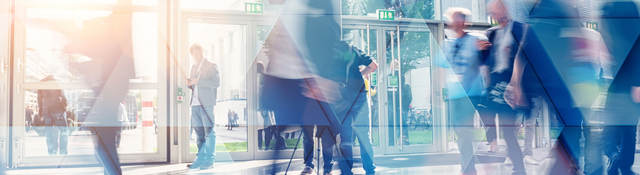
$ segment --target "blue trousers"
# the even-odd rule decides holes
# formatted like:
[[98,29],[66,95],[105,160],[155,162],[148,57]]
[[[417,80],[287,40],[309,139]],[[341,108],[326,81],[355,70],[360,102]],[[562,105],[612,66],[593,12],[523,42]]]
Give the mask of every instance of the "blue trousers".
[[198,151],[196,161],[215,162],[215,149],[216,133],[214,129],[215,121],[213,110],[214,106],[203,106],[192,106],[191,126],[196,133],[197,137],[197,143]]

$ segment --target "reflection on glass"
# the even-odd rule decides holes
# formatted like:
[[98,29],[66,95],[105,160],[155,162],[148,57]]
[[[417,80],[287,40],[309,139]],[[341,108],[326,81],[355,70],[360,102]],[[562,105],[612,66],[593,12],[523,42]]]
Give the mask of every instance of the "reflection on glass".
[[[90,59],[79,55],[71,55],[64,52],[64,46],[69,42],[67,36],[37,24],[35,23],[27,23],[26,27],[25,44],[26,48],[25,53],[25,82],[36,82],[48,75],[55,75],[58,81],[67,82],[72,82],[81,80],[80,75],[70,67],[71,60],[84,59]],[[156,13],[146,12],[133,13],[133,42],[135,62],[136,78],[131,81],[135,82],[157,82],[158,46],[158,18]],[[52,9],[33,8],[27,9],[27,17],[33,21],[49,20],[57,22],[62,21],[64,25],[80,25],[84,21],[107,16],[112,13],[108,11],[65,10]]]
[[[220,75],[220,84],[217,95],[217,102],[214,108],[214,112],[216,137],[216,152],[244,152],[248,151],[247,140],[247,115],[246,68],[246,38],[245,33],[246,27],[241,25],[229,25],[198,23],[191,23],[188,25],[189,31],[189,44],[198,43],[204,48],[204,57],[211,62],[216,64]],[[197,152],[196,133],[191,133],[190,150],[193,153]]]
[[403,96],[408,95],[412,96],[406,98],[407,100],[403,102],[403,106],[408,108],[405,113],[403,122],[407,132],[407,141],[408,145],[423,144],[433,144],[433,130],[432,125],[433,123],[431,97],[431,71],[430,62],[431,58],[430,51],[431,32],[401,32],[401,41],[400,45],[402,64],[402,68]]
[[388,101],[387,110],[389,141],[388,145],[399,146],[406,146],[420,144],[433,144],[433,129],[432,127],[433,119],[431,115],[431,84],[430,76],[431,72],[430,65],[430,49],[429,42],[431,38],[430,32],[411,32],[401,31],[399,35],[396,31],[385,31],[387,42],[386,73],[385,77],[387,85],[386,94]]
[[[92,107],[91,102],[94,97],[91,90],[72,89],[58,90],[38,90],[30,89],[24,91],[25,97],[25,114],[24,118],[26,126],[24,135],[25,142],[23,150],[28,150],[24,156],[29,157],[39,156],[88,155],[94,154],[93,135],[87,128],[83,127],[83,123]],[[157,90],[150,90],[132,89],[120,105],[118,114],[121,122],[122,130],[119,137],[118,151],[120,154],[143,153],[154,153],[158,151],[157,139],[158,137],[158,120],[157,116],[158,106]],[[66,100],[65,114],[59,118],[43,115],[45,106],[52,106],[46,105],[39,106],[38,99],[47,98],[46,91],[59,91]],[[56,146],[58,151],[52,151]]]

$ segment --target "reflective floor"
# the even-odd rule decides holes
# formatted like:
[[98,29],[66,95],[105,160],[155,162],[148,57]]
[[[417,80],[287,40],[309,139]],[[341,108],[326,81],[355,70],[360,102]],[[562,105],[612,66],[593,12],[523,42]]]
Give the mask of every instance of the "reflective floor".
[[[385,156],[376,157],[375,161],[377,165],[377,174],[405,175],[424,174],[459,174],[460,170],[458,153],[446,153],[444,154],[425,154]],[[273,160],[256,160],[252,161],[218,162],[213,169],[207,170],[188,170],[185,163],[177,164],[157,164],[126,166],[123,167],[124,174],[133,174],[137,175],[150,174],[212,174],[216,175],[239,174],[245,175],[262,174],[268,174],[272,167]],[[493,154],[481,152],[477,154],[477,159],[480,163],[476,166],[479,174],[493,174],[491,175],[511,174],[511,165],[509,160],[504,158],[501,152]],[[7,174],[12,175],[47,174],[103,174],[101,167],[72,167],[68,168],[48,168],[26,169],[17,169],[8,171]],[[546,153],[539,150],[533,155],[539,155],[527,160],[526,163],[527,174],[548,174],[548,172],[542,171],[547,169],[553,162],[545,158]],[[301,159],[294,159],[289,170],[286,174],[300,174],[303,167]],[[289,161],[284,159],[275,161],[279,169],[283,169],[276,174],[284,174]],[[353,171],[357,174],[365,174],[360,163],[356,163]],[[634,165],[633,168],[636,172],[640,171],[640,165]],[[333,174],[340,174],[338,169],[334,169]]]

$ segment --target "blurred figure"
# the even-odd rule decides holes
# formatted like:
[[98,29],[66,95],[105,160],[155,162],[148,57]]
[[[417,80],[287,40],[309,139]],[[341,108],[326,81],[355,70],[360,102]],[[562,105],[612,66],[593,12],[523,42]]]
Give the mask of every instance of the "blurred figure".
[[[262,131],[264,135],[264,148],[265,150],[272,149],[279,150],[286,149],[286,147],[285,138],[281,135],[283,131],[282,130],[282,129],[276,126],[275,123],[275,116],[274,116],[272,111],[263,111],[265,110],[261,111],[263,117],[264,123],[265,128]],[[271,147],[272,140],[275,144]]]
[[461,168],[463,174],[476,174],[473,142],[474,136],[474,122],[475,108],[471,100],[481,98],[483,87],[481,77],[479,74],[481,62],[477,46],[478,42],[478,38],[465,32],[467,19],[470,19],[470,11],[463,8],[451,8],[447,10],[448,28],[456,33],[454,38],[446,40],[443,47],[445,58],[439,61],[438,66],[450,69],[446,79],[447,81],[448,97],[450,113],[450,125],[453,129],[457,137],[458,148],[461,155]]
[[497,144],[497,138],[495,124],[495,117],[498,116],[501,130],[507,145],[507,154],[513,165],[514,174],[525,174],[525,169],[523,161],[523,157],[516,135],[520,125],[517,119],[517,111],[511,108],[504,99],[504,94],[513,71],[513,65],[519,44],[514,37],[513,31],[523,30],[524,24],[512,20],[507,9],[501,0],[495,0],[490,2],[488,7],[489,13],[499,24],[499,25],[487,31],[488,43],[480,42],[479,46],[482,51],[482,59],[487,67],[488,77],[486,74],[485,79],[488,83],[486,100],[481,100],[484,106],[478,108],[479,113],[487,131],[487,140],[494,150]]
[[227,130],[232,130],[232,129],[234,126],[234,120],[235,116],[234,115],[234,111],[233,113],[230,109],[227,114],[227,122],[228,120],[227,126]]
[[[272,100],[268,106],[275,111],[276,123],[281,126],[324,126],[328,129],[318,129],[323,142],[335,142],[338,131],[342,131],[342,122],[350,119],[337,115],[342,111],[332,108],[343,101],[341,88],[345,88],[349,76],[348,69],[349,61],[356,55],[348,45],[340,40],[339,10],[339,1],[335,0],[321,1],[301,1],[269,0],[272,5],[281,4],[285,10],[280,12],[278,19],[265,44],[268,61],[265,71],[265,81],[263,95]],[[352,137],[346,134],[341,139],[338,161],[342,174],[352,174]],[[323,134],[329,134],[329,139],[324,138]],[[329,173],[330,169],[325,169],[325,173]],[[277,171],[276,166],[272,171]]]
[[638,7],[636,3],[631,1],[606,2],[602,7],[601,19],[602,25],[602,33],[603,37],[612,57],[610,66],[614,76],[613,82],[609,86],[605,109],[606,114],[604,136],[607,140],[604,151],[609,160],[607,171],[608,175],[617,174],[636,174],[631,170],[634,163],[634,156],[636,152],[636,130],[640,109],[640,63],[640,45],[637,41],[639,36],[640,26]]
[[122,130],[124,130],[124,127],[129,120],[128,120],[126,107],[125,107],[124,103],[126,102],[122,101],[124,102],[120,103],[118,110],[119,121],[123,124],[123,129],[121,129],[121,131],[117,133],[116,138],[116,147],[118,148],[120,147],[120,143],[122,136]]
[[87,85],[92,90],[93,100],[89,103],[91,108],[83,124],[96,134],[95,139],[96,155],[105,168],[104,174],[117,175],[122,174],[116,147],[116,136],[121,129],[118,113],[119,105],[128,92],[129,80],[135,76],[133,57],[131,22],[132,18],[130,1],[119,0],[109,16],[84,21],[80,28],[74,21],[32,21],[62,33],[70,39],[70,43],[65,48],[66,53],[85,56],[91,59],[73,59],[70,66],[75,73],[79,74]]
[[585,152],[580,144],[580,140],[583,135],[590,136],[589,130],[584,130],[583,125],[589,123],[588,118],[592,113],[591,107],[599,93],[595,68],[593,62],[585,60],[594,59],[582,54],[591,47],[584,47],[592,44],[585,39],[586,34],[580,23],[580,17],[575,5],[568,1],[556,0],[541,0],[536,3],[529,13],[528,26],[514,33],[516,41],[521,43],[518,49],[517,57],[514,61],[514,70],[505,94],[505,101],[514,109],[530,111],[532,107],[533,99],[540,98],[552,105],[558,117],[558,123],[553,123],[556,127],[562,129],[551,153],[555,161],[549,171],[554,174],[573,174],[581,172],[588,173],[582,165],[581,157]]
[[[537,126],[537,119],[542,115],[544,108],[544,100],[539,97],[532,99],[532,106],[530,111],[523,111],[522,120],[522,128],[520,128],[524,130],[524,137],[523,154],[525,162],[537,164],[537,160],[532,157],[533,155],[534,146],[533,144],[534,140],[535,130]],[[515,132],[518,133],[518,131]]]
[[[282,22],[285,18],[277,22],[269,35],[258,59],[261,65],[265,65],[264,71],[262,75],[263,79],[260,97],[263,110],[272,111],[275,118],[275,127],[283,130],[288,127],[301,127],[302,131],[304,152],[304,162],[306,166],[304,172],[313,172],[313,138],[314,136],[322,139],[323,153],[325,161],[325,172],[330,173],[332,165],[331,162],[333,154],[330,152],[335,144],[335,137],[338,133],[338,129],[336,128],[339,124],[334,111],[329,105],[329,101],[335,101],[335,97],[323,98],[326,97],[322,91],[315,91],[311,92],[313,87],[319,86],[318,81],[330,81],[322,78],[316,79],[297,48],[293,43],[292,32],[288,32],[286,25]],[[281,171],[274,162],[270,174],[274,174]],[[273,154],[274,156],[278,155],[279,151],[276,150]],[[315,135],[313,128],[317,128]]]
[[[45,128],[45,133],[49,155],[55,155],[59,154],[63,155],[67,155],[68,135],[68,129],[66,115],[67,100],[62,90],[38,90],[38,100],[39,114],[44,121],[43,122]],[[50,75],[41,80],[40,82],[55,81],[53,76]]]
[[[353,52],[345,52],[344,58],[350,62],[349,64],[347,78],[344,84],[344,88],[340,91],[342,99],[331,106],[337,111],[338,121],[341,125],[339,132],[340,136],[340,144],[338,148],[342,154],[340,166],[343,173],[349,174],[353,166],[352,147],[353,149],[354,134],[353,121],[358,117],[359,113],[366,103],[367,98],[367,93],[363,76],[369,74],[377,69],[377,63],[370,57],[366,55],[360,50],[354,47],[344,45]],[[312,160],[313,156],[311,152],[313,150],[312,141],[310,135],[314,128],[304,127],[305,141],[304,145],[305,151],[305,162],[306,166],[302,174],[312,172],[313,168]],[[332,145],[325,144],[325,139],[335,139],[335,136],[325,135],[323,142],[324,174],[329,173],[332,168],[331,162],[333,153]],[[366,171],[370,174],[375,174],[372,159],[367,159]],[[315,131],[322,133],[322,128]],[[351,153],[350,157],[346,155]],[[359,69],[363,67],[362,71]]]
[[[259,89],[258,87],[259,101],[259,110],[263,119],[264,127],[265,127],[262,131],[264,135],[264,140],[265,150],[271,149],[271,141],[275,138],[275,144],[272,149],[279,150],[286,149],[285,138],[280,134],[283,132],[282,128],[277,126],[274,112],[266,107],[270,99],[266,99],[262,97],[264,82],[264,77],[265,67],[261,61],[265,60],[264,56],[264,52],[261,53],[261,55],[257,57],[258,63],[256,64],[256,68],[258,75],[258,81]],[[262,143],[259,136],[259,144]],[[258,131],[260,136],[260,131]]]
[[25,122],[26,132],[29,132],[31,129],[33,123],[33,119],[34,111],[31,105],[30,105],[25,108]]
[[204,49],[198,44],[193,44],[189,50],[194,63],[191,69],[190,77],[187,82],[188,87],[192,89],[191,102],[192,117],[191,118],[191,126],[196,133],[197,137],[197,143],[198,151],[196,159],[188,167],[192,169],[211,169],[215,161],[215,144],[216,140],[214,108],[217,98],[217,89],[220,85],[220,79],[218,69],[216,64],[209,61],[204,56]]

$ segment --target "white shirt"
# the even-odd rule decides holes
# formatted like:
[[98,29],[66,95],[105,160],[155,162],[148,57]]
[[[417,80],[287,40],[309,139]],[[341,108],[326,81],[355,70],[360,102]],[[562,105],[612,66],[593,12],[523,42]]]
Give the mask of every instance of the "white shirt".
[[495,38],[499,40],[495,41],[496,47],[495,53],[496,51],[496,64],[491,72],[496,73],[500,73],[504,71],[509,68],[511,64],[510,59],[510,55],[512,47],[514,41],[513,36],[511,33],[513,22],[511,22],[506,26],[497,30]]
[[[198,106],[201,105],[200,100],[198,94],[199,94],[198,89],[197,83],[193,85],[193,89],[192,104],[190,105],[194,106]],[[200,75],[201,68],[204,62],[208,60],[205,58],[201,58],[203,59],[198,65],[195,71],[197,72],[191,72],[195,74],[196,75],[191,75],[191,78],[193,79],[197,79],[201,76]]]

